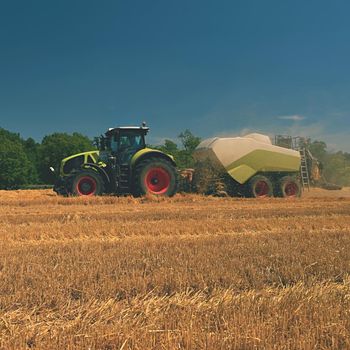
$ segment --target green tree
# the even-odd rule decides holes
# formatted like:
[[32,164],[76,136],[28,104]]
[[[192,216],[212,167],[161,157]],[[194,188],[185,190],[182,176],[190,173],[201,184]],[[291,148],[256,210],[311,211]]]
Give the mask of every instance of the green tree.
[[52,165],[58,172],[61,161],[64,158],[77,153],[88,151],[95,149],[91,140],[87,137],[79,133],[74,133],[70,135],[66,133],[55,133],[44,137],[41,144],[39,152],[40,156],[40,162],[39,169],[41,182],[50,183],[54,180],[49,169]]
[[29,183],[31,184],[35,184],[39,183],[39,174],[40,156],[39,154],[40,144],[36,142],[33,138],[29,138],[26,140],[22,140],[22,144],[27,157],[31,164],[31,167],[29,175]]
[[165,140],[163,145],[155,147],[162,151],[173,156],[177,165],[177,167],[181,169],[186,168],[192,168],[194,165],[194,160],[192,156],[193,151],[197,147],[201,140],[201,138],[194,135],[192,133],[190,130],[186,129],[185,131],[180,133],[178,136],[182,144],[182,149],[179,149],[178,145],[173,141],[169,140]]
[[35,171],[34,166],[28,158],[23,145],[23,141],[18,134],[10,132],[4,129],[0,128],[0,188],[3,189],[18,188],[18,187],[32,182],[32,175]]
[[327,150],[327,145],[325,142],[317,140],[313,141],[309,140],[307,146],[314,157],[320,161],[322,165],[322,172],[324,179],[328,182],[337,184],[343,186],[350,186],[350,155],[346,153],[340,151],[335,153],[332,153]]
[[159,146],[149,146],[152,148],[158,149],[163,152],[171,155],[176,159],[179,151],[178,147],[176,143],[168,139],[167,138],[164,142],[164,144]]
[[181,141],[183,146],[185,150],[191,154],[192,154],[195,149],[199,144],[201,142],[201,138],[194,135],[192,133],[190,130],[186,129],[185,131],[180,133],[178,136]]
[[342,186],[346,186],[350,185],[350,162],[347,158],[343,152],[338,152],[334,153],[328,153],[325,159],[324,164],[324,175],[326,179],[330,182],[335,183]]
[[183,148],[183,149],[178,152],[177,160],[180,168],[193,168],[195,162],[192,155],[195,149],[199,144],[201,142],[201,138],[197,136],[194,135],[190,130],[186,129],[184,132],[180,133],[178,137],[181,141]]
[[178,152],[178,147],[176,143],[170,140],[166,139],[163,146],[162,147],[163,152],[170,154],[175,156]]
[[307,146],[315,158],[316,157],[318,160],[323,161],[324,161],[327,155],[327,145],[325,142],[316,140],[315,141],[309,142]]

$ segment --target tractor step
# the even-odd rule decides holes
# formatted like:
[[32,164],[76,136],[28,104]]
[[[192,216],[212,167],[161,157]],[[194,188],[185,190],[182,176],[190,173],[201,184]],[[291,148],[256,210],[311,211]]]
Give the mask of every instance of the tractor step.
[[120,166],[119,183],[119,184],[118,188],[120,193],[129,193],[130,191],[130,167],[128,164],[124,164]]

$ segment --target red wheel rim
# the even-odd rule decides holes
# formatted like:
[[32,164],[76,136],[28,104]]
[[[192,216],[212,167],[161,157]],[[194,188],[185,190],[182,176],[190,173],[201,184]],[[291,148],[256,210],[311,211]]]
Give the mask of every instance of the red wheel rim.
[[292,197],[297,195],[298,191],[298,187],[296,183],[294,182],[287,182],[285,186],[285,195],[288,197]]
[[255,185],[255,193],[257,197],[263,197],[268,195],[269,193],[269,185],[266,181],[262,180],[259,180]]
[[82,196],[87,196],[94,195],[96,191],[97,185],[96,180],[93,178],[89,176],[85,176],[85,177],[80,178],[78,182],[76,187],[77,191],[78,194]]
[[152,168],[146,173],[145,180],[145,184],[148,191],[149,192],[155,194],[165,194],[168,189],[170,185],[170,174],[163,168],[158,167],[156,168]]

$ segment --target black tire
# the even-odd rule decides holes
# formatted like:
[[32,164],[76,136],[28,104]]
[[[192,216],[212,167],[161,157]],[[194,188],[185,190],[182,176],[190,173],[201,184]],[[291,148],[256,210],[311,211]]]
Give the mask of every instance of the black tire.
[[247,185],[247,193],[249,197],[258,198],[268,197],[272,197],[273,195],[273,187],[271,182],[267,177],[260,175],[256,175],[250,179]]
[[160,196],[173,196],[177,192],[178,184],[178,177],[176,168],[168,161],[164,159],[152,157],[144,160],[137,164],[134,173],[134,188],[133,192],[134,196],[141,196],[146,194],[150,194]]
[[104,191],[104,184],[103,180],[99,174],[95,171],[91,170],[83,170],[73,175],[70,181],[71,183],[70,194],[77,196],[90,196],[101,195]]
[[277,196],[285,198],[300,197],[302,193],[302,187],[300,181],[294,177],[290,176],[285,176],[280,179],[279,178],[277,189]]

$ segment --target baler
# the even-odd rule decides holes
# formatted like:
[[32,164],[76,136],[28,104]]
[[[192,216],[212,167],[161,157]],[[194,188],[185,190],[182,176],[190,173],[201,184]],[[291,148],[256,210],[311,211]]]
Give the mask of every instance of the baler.
[[197,147],[193,155],[196,161],[193,177],[193,185],[194,191],[204,193],[226,193],[233,196],[237,195],[255,197],[273,196],[286,197],[297,197],[301,195],[302,189],[300,178],[300,171],[301,157],[298,151],[273,145],[269,137],[258,133],[254,133],[241,137],[221,138],[217,137],[204,140]]

